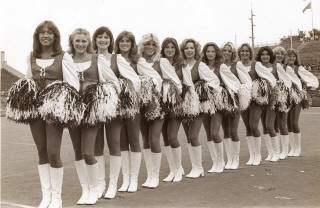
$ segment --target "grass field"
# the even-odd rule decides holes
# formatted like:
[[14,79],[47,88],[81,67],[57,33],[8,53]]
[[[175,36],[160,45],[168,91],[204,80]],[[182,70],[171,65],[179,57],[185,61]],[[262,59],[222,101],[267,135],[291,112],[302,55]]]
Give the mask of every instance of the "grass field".
[[[153,190],[141,188],[135,193],[117,193],[116,199],[110,200],[100,199],[98,203],[90,207],[94,208],[99,207],[320,207],[320,108],[312,108],[302,113],[300,122],[302,134],[302,156],[297,158],[291,158],[275,163],[262,161],[262,165],[256,167],[244,165],[248,158],[248,150],[244,135],[245,133],[243,123],[240,123],[239,133],[241,140],[240,165],[239,170],[227,170],[220,174],[211,174],[205,173],[205,177],[198,179],[185,179],[180,183],[160,183],[160,187]],[[15,124],[1,117],[1,207],[6,208],[20,207],[25,208],[37,207],[41,199],[40,181],[37,171],[37,152],[28,126]],[[65,129],[63,136],[63,145],[61,153],[64,164],[64,178],[62,195],[64,208],[78,207],[74,204],[80,198],[80,186],[73,163],[74,157],[71,143],[68,133]],[[182,160],[185,171],[189,172],[191,167],[186,147],[185,136],[181,126],[179,136],[182,147]],[[206,171],[211,167],[211,161],[207,147],[204,129],[202,128],[200,136],[203,147],[203,165]],[[163,155],[160,175],[161,179],[167,176],[169,170],[165,155]],[[146,169],[142,160],[139,178],[139,186],[146,180]],[[264,142],[262,142],[262,156],[266,157],[266,150]],[[106,156],[106,170],[108,174],[109,163],[108,156]],[[120,176],[118,185],[120,186],[122,181]],[[104,155],[108,155],[107,148]]]

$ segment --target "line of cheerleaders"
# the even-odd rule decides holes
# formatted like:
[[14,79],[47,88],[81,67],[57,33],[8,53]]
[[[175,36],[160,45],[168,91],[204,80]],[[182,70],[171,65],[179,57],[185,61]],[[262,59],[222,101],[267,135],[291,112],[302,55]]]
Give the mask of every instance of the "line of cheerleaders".
[[[265,141],[268,152],[267,160],[275,162],[288,156],[299,156],[301,151],[301,135],[298,122],[301,109],[308,107],[308,99],[306,91],[308,87],[318,88],[318,79],[300,65],[298,53],[294,50],[288,50],[278,47],[273,50],[268,46],[260,48],[254,61],[252,49],[249,44],[242,44],[237,51],[229,41],[220,48],[213,42],[207,43],[201,52],[199,43],[193,39],[185,39],[179,47],[175,38],[166,38],[160,47],[157,37],[152,34],[145,34],[137,46],[133,33],[127,31],[121,32],[115,41],[111,32],[107,27],[100,27],[94,32],[92,42],[89,32],[84,29],[76,29],[70,36],[69,41],[70,49],[68,53],[61,50],[59,29],[50,21],[44,21],[36,28],[33,38],[33,50],[28,59],[28,70],[25,78],[17,81],[11,88],[8,96],[6,114],[9,119],[29,125],[38,151],[39,159],[38,168],[43,196],[39,208],[62,208],[61,192],[63,177],[63,167],[60,156],[62,134],[64,127],[68,128],[73,145],[75,156],[75,165],[83,193],[76,204],[95,204],[100,197],[111,199],[115,197],[117,191],[137,192],[141,153],[143,151],[147,172],[147,179],[141,186],[151,188],[158,188],[161,159],[160,135],[163,136],[165,151],[170,170],[169,175],[162,181],[169,182],[182,182],[184,172],[181,162],[181,148],[177,136],[181,123],[187,137],[187,146],[192,168],[187,178],[197,178],[204,175],[202,164],[202,147],[199,140],[199,131],[203,123],[207,137],[207,144],[213,164],[208,173],[220,173],[227,169],[237,169],[239,165],[240,142],[238,134],[238,125],[241,116],[246,128],[246,137],[250,158],[246,165],[259,165],[261,161],[261,138]],[[104,143],[104,128],[110,153],[109,183],[106,189],[105,172],[105,164],[103,155]],[[118,189],[117,184],[121,168],[123,177],[122,186]],[[140,149],[139,137],[141,131],[144,149]],[[258,125],[262,120],[263,134],[260,133]],[[219,135],[220,125],[224,133],[223,140]],[[224,150],[227,158],[225,163]]]

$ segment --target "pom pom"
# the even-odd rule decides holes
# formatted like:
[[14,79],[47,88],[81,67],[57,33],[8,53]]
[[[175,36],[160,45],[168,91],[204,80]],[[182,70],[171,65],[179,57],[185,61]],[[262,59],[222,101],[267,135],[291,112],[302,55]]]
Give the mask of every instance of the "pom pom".
[[181,107],[182,99],[179,93],[178,89],[171,80],[164,80],[163,83],[162,87],[162,91],[163,97],[162,95],[163,108],[163,112],[164,110],[166,115],[174,113],[176,116],[181,115]]
[[121,91],[119,95],[119,113],[120,117],[127,119],[134,119],[135,116],[138,112],[139,114],[139,100],[137,92],[135,90],[129,80],[125,79],[120,79],[119,78]]
[[76,126],[80,125],[82,119],[84,114],[85,106],[81,101],[81,98],[79,94],[76,89],[67,83],[59,81],[55,81],[44,88],[39,94],[39,112],[44,119],[49,122],[54,124],[58,124],[64,126]]
[[21,79],[16,82],[13,85],[9,90],[6,105],[6,117],[9,119],[14,121],[18,123],[22,123],[27,124],[35,119],[40,118],[40,115],[37,108],[37,101],[38,91],[35,82],[31,79]]
[[221,92],[215,97],[215,101],[217,110],[222,111],[227,113],[231,113],[235,112],[239,110],[239,100],[238,95],[224,87],[221,87]]
[[251,94],[250,87],[246,86],[248,85],[242,84],[238,92],[239,100],[239,106],[241,111],[244,110],[246,110],[250,104],[251,100]]
[[213,89],[209,87],[209,86],[205,81],[201,80],[195,84],[195,90],[199,97],[199,101],[200,103],[199,105],[200,113],[204,113],[209,114],[211,115],[215,113],[216,109],[215,105],[214,96],[215,93]]
[[268,105],[269,103],[269,88],[270,90],[269,83],[264,79],[259,78],[253,81],[252,90],[252,101],[256,103],[258,105]]
[[141,107],[145,106],[152,102],[153,97],[152,92],[153,87],[154,89],[154,85],[151,78],[147,76],[139,76],[139,77],[141,81],[140,99],[140,101]]
[[289,90],[284,84],[282,81],[278,81],[276,85],[272,90],[271,97],[271,108],[276,111],[281,112],[288,112],[290,109],[290,103]]
[[194,88],[186,86],[185,85],[183,91],[184,99],[181,106],[183,114],[183,115],[185,122],[186,120],[188,121],[192,120],[194,117],[198,116],[200,112],[199,99],[198,94],[196,93]]
[[308,109],[312,103],[312,99],[310,95],[309,97],[307,91],[303,89],[301,92],[302,99],[301,104],[303,109]]

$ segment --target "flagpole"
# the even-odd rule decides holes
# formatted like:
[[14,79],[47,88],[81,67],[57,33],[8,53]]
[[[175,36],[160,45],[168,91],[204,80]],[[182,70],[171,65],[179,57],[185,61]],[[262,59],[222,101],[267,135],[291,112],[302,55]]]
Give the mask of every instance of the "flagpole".
[[311,9],[312,21],[312,28],[313,40],[315,40],[314,29],[313,16],[313,10],[312,1],[310,0],[311,5]]

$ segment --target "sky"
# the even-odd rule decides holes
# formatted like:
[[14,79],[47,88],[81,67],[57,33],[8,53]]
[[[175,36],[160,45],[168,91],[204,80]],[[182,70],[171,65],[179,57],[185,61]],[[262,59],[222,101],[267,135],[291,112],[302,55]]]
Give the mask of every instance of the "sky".
[[[52,20],[59,28],[62,38],[61,43],[64,50],[68,50],[68,38],[74,29],[81,27],[88,30],[92,34],[99,26],[108,26],[116,37],[122,30],[129,30],[135,35],[137,43],[145,33],[154,33],[161,41],[167,37],[175,37],[179,43],[186,38],[195,38],[202,46],[207,42],[216,42],[220,47],[224,42],[231,41],[237,46],[245,42],[251,43],[251,24],[249,19],[252,5],[254,20],[255,45],[270,45],[279,42],[280,38],[292,34],[297,34],[297,30],[309,31],[312,27],[312,13],[310,9],[302,13],[303,8],[312,0],[56,0],[2,0],[0,8],[0,23],[1,27],[0,50],[5,51],[7,63],[21,72],[26,73],[26,58],[32,50],[32,39],[33,33],[38,24],[45,20]],[[314,28],[320,29],[320,0],[313,0],[312,5]]]

